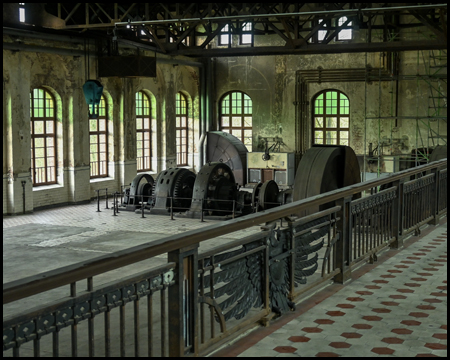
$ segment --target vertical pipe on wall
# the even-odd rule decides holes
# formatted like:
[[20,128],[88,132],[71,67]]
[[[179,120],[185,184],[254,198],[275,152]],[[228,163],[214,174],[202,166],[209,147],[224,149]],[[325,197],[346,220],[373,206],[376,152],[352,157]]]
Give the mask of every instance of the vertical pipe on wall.
[[212,73],[211,60],[206,58],[206,66],[200,66],[200,87],[201,85],[200,94],[200,112],[201,116],[200,127],[200,132],[201,134],[198,147],[199,155],[199,168],[201,168],[206,161],[205,157],[206,149],[206,134],[210,129],[211,125],[212,111],[211,101],[212,89]]

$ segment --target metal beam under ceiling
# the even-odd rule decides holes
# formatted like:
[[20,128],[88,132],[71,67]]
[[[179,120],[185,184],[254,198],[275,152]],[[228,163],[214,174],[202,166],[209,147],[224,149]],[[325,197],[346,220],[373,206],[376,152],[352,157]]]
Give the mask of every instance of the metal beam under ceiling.
[[[446,38],[447,4],[423,3],[158,3],[87,3],[83,6],[78,3],[45,3],[45,11],[52,19],[57,18],[61,20],[55,28],[86,34],[105,33],[111,38],[140,48],[145,47],[164,54],[197,57],[243,56],[287,54],[317,54],[353,52],[427,50],[447,48]],[[235,35],[252,35],[252,43],[245,45],[235,44],[219,47],[217,39],[224,34],[222,29],[226,29],[230,39]],[[337,41],[340,32],[345,30],[364,32],[350,41]],[[410,40],[402,34],[412,29],[417,37]],[[252,24],[251,32],[245,29],[247,22]],[[339,23],[338,18],[347,17],[343,23]],[[417,39],[418,32],[422,34],[422,40]]]

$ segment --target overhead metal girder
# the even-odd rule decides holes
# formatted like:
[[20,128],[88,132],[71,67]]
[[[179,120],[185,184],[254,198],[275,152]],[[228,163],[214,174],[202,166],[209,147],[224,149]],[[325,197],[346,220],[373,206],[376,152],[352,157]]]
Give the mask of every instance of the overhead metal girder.
[[[96,31],[127,28],[131,36],[119,35],[117,39],[126,41],[131,45],[147,44],[156,51],[172,55],[184,55],[196,57],[239,56],[289,54],[311,54],[376,51],[394,51],[442,49],[447,47],[443,43],[446,39],[446,15],[447,4],[422,3],[392,4],[382,7],[377,4],[367,3],[180,3],[87,3],[84,7],[78,4],[58,3],[46,3],[46,11],[66,21],[65,29],[92,29]],[[230,45],[225,48],[209,49],[209,45],[223,34],[222,29],[227,24],[231,35],[239,35],[246,34],[243,25],[248,22],[252,23],[251,34],[255,36],[276,35],[284,42],[284,46],[254,46],[253,42],[245,47]],[[379,43],[373,44],[372,33],[373,29],[398,29],[421,26],[438,36],[438,41],[430,43],[413,40],[405,40],[395,43],[395,50],[390,47],[394,45]],[[368,30],[369,38],[356,43],[330,43],[343,29]],[[345,15],[348,19],[341,25],[337,25],[337,19]],[[395,24],[385,21],[391,15],[397,16]],[[319,31],[327,31],[323,40],[318,40]],[[383,23],[371,23],[380,15]]]
[[305,55],[320,54],[343,53],[373,52],[392,51],[436,50],[447,48],[447,43],[443,41],[430,41],[423,40],[419,41],[380,42],[376,43],[352,43],[332,45],[326,44],[308,44],[302,47],[296,48],[292,48],[281,46],[252,47],[240,48],[232,48],[232,50],[225,48],[219,48],[206,50],[189,48],[179,49],[173,52],[167,52],[171,55],[181,55],[197,57],[212,57],[251,56],[274,55]]

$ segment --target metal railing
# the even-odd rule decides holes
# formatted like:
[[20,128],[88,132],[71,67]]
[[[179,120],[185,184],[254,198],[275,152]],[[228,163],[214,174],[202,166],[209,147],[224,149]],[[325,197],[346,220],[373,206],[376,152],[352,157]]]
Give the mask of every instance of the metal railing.
[[[331,279],[341,283],[351,277],[352,268],[366,259],[376,261],[376,254],[384,248],[401,248],[405,237],[424,223],[437,224],[447,208],[446,183],[447,159],[373,180],[357,184],[289,204],[182,233],[83,262],[4,284],[3,304],[14,304],[37,294],[56,291],[63,286],[68,287],[67,297],[55,296],[54,301],[3,318],[3,349],[11,351],[16,356],[63,355],[68,356],[125,355],[134,350],[134,355],[165,356],[205,355],[219,345],[258,323],[266,324],[274,315],[290,311],[305,292]],[[126,266],[155,259],[160,254],[167,254],[167,264],[153,268],[146,262],[146,271],[94,288],[94,280],[113,270],[123,270]],[[261,230],[202,253],[197,250],[200,242],[253,227],[262,225]],[[304,217],[296,217],[299,212],[326,204],[328,208]],[[383,184],[388,188],[359,199],[352,199],[353,195],[380,188]],[[79,281],[87,282],[87,290],[77,294],[75,285]],[[71,346],[61,346],[63,336]],[[132,315],[127,309],[132,306]]]

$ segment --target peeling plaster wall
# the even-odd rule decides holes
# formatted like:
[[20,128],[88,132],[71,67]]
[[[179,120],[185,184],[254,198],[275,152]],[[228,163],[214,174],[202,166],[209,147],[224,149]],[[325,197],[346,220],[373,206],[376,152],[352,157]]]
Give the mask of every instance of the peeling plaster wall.
[[[167,168],[176,166],[175,105],[175,94],[181,90],[189,99],[189,112],[192,129],[189,164],[191,168],[198,169],[198,151],[196,146],[199,136],[199,72],[198,68],[165,64],[157,64],[157,78],[101,78],[108,104],[110,117],[108,127],[110,131],[109,177],[104,179],[90,179],[88,109],[81,86],[86,82],[85,59],[80,57],[22,51],[15,52],[3,50],[3,77],[4,81],[3,102],[3,214],[17,214],[23,212],[23,194],[22,181],[26,181],[25,188],[25,212],[30,212],[37,208],[42,208],[55,205],[87,202],[96,196],[95,190],[108,188],[108,193],[121,190],[120,186],[129,184],[136,175],[136,143],[135,92],[142,90],[154,96],[155,138],[154,170],[150,173],[155,177],[161,171]],[[57,185],[33,187],[31,183],[30,92],[34,87],[44,87],[55,96],[57,109],[57,156],[58,164]],[[95,60],[90,58],[91,78],[95,78]],[[39,40],[40,45],[54,45],[53,43]],[[5,42],[11,41],[8,35],[3,37]],[[29,44],[34,40],[26,39]]]
[[[394,119],[379,119],[395,115],[395,81],[351,82],[331,82],[309,83],[307,96],[309,103],[307,109],[307,118],[312,119],[312,98],[319,92],[326,89],[337,89],[349,96],[351,121],[350,145],[358,155],[368,153],[368,144],[372,143],[374,148],[382,141],[389,140],[391,145],[383,148],[385,154],[410,154],[413,149],[417,147],[437,145],[437,140],[433,143],[427,136],[429,125],[437,134],[446,135],[447,128],[445,121],[428,123],[428,120],[422,120],[428,116],[428,100],[430,85],[428,81],[417,79],[416,74],[425,74],[428,70],[428,51],[420,52],[413,51],[400,53],[400,75],[411,75],[411,80],[401,79],[399,83],[398,117],[411,117],[411,119],[398,119],[397,126]],[[281,136],[285,144],[280,151],[289,152],[299,151],[295,147],[296,100],[295,77],[296,71],[316,69],[320,66],[325,70],[332,69],[361,69],[369,65],[373,68],[381,67],[383,60],[378,53],[360,54],[352,54],[259,56],[219,58],[215,59],[216,72],[215,79],[216,113],[214,129],[219,129],[218,118],[221,97],[228,91],[243,91],[251,97],[253,102],[253,151],[264,151],[264,142],[259,138]],[[309,120],[306,126],[307,149],[312,145],[311,132],[312,120]],[[446,94],[446,84],[442,83],[441,87]],[[446,116],[446,108],[440,113]]]

